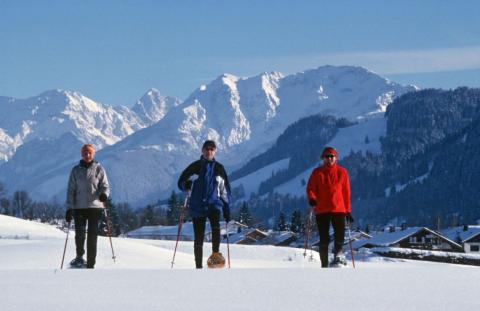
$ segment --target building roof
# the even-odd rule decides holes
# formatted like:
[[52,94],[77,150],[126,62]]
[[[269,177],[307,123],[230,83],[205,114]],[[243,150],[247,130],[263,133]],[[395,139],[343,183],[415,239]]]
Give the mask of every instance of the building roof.
[[424,227],[410,227],[405,229],[392,232],[386,231],[373,236],[372,238],[352,242],[352,247],[356,249],[363,247],[366,245],[380,246],[387,247],[398,243],[403,240],[424,230],[441,238],[461,248],[462,246],[446,237],[441,235],[434,231],[428,228]]
[[293,241],[294,238],[295,240],[296,235],[295,233],[288,231],[281,231],[277,232],[273,232],[269,233],[267,237],[261,240],[258,244],[263,245],[277,245],[288,242],[289,241]]
[[257,241],[266,237],[267,233],[255,228],[249,228],[241,231],[241,232],[230,235],[229,236],[229,243],[235,244],[244,242],[248,242],[248,244],[252,244],[257,242]]
[[446,229],[442,230],[442,234],[450,239],[454,241],[461,241],[461,243],[464,243],[477,236],[480,235],[480,226],[471,226],[469,225],[468,227],[464,226],[460,226]]

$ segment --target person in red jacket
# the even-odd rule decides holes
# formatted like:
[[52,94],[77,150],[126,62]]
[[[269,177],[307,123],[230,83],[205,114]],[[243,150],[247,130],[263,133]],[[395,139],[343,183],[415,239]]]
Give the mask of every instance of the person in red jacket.
[[330,241],[329,229],[331,223],[334,230],[334,242],[333,253],[334,257],[331,263],[332,266],[346,263],[342,250],[344,241],[345,229],[345,220],[352,224],[353,218],[351,214],[350,195],[350,184],[347,170],[343,167],[337,164],[338,152],[332,147],[326,147],[323,151],[321,157],[323,161],[323,165],[315,169],[310,176],[306,190],[309,204],[314,210],[315,216],[320,238],[320,246],[319,250],[322,267],[328,267],[328,248]]

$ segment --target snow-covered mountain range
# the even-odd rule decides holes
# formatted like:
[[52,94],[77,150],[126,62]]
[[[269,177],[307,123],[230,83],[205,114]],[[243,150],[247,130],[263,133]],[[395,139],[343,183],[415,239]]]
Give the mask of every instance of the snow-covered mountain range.
[[82,144],[91,143],[99,150],[108,145],[114,144],[136,131],[159,121],[172,108],[180,104],[178,99],[162,96],[156,89],[151,89],[131,108],[120,106],[113,107],[101,104],[77,92],[62,90],[52,90],[27,99],[17,99],[0,96],[0,174],[1,178],[11,191],[22,189],[32,192],[34,198],[46,199],[59,191],[55,188],[40,191],[41,195],[37,195],[36,187],[49,178],[51,172],[65,165],[69,166],[79,158],[79,151]]
[[[361,126],[365,129],[371,128],[376,133],[384,131],[384,123],[379,120],[395,97],[416,89],[412,86],[403,86],[387,80],[361,67],[344,66],[340,67],[324,66],[315,69],[286,76],[276,72],[264,73],[254,77],[242,78],[227,74],[222,75],[207,85],[200,86],[182,103],[172,98],[162,97],[154,90],[149,91],[131,110],[125,107],[104,107],[75,92],[53,92],[54,96],[41,96],[26,100],[0,99],[0,109],[7,109],[16,116],[11,123],[1,118],[0,126],[6,138],[1,141],[6,146],[12,145],[11,141],[20,143],[11,148],[4,158],[10,160],[0,167],[0,173],[10,189],[27,189],[34,197],[47,198],[57,194],[63,199],[68,172],[78,159],[78,151],[80,143],[91,142],[101,149],[96,156],[106,168],[112,185],[115,200],[141,203],[166,197],[176,186],[176,179],[183,168],[200,155],[200,147],[205,139],[210,138],[218,142],[217,158],[231,171],[270,147],[289,125],[301,118],[320,113],[341,117],[364,124],[379,124],[374,126]],[[56,108],[40,114],[42,99]],[[64,156],[62,161],[55,160],[59,149]],[[26,108],[16,109],[13,103],[23,103]],[[37,152],[44,147],[47,158]],[[66,143],[56,148],[58,139]],[[59,97],[66,100],[45,100]],[[22,131],[24,124],[31,126]],[[43,118],[31,119],[42,114]],[[49,152],[53,147],[57,152]],[[50,162],[45,168],[44,162]]]

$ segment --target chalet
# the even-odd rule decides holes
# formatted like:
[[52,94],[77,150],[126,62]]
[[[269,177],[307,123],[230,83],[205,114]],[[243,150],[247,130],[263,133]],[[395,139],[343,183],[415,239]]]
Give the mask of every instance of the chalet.
[[296,240],[297,236],[294,232],[288,231],[279,231],[275,232],[269,232],[268,236],[258,242],[257,244],[262,245],[284,246],[289,246]]
[[452,240],[462,245],[465,253],[480,253],[480,226],[462,225],[464,226],[455,227],[442,230],[442,234]]
[[380,247],[389,247],[415,249],[454,252],[463,252],[462,246],[458,243],[432,230],[425,227],[411,227],[400,230],[391,230],[379,233],[368,239],[359,240],[352,243],[352,247],[357,250],[363,247],[367,248]]
[[261,240],[267,237],[269,233],[253,228],[248,228],[250,229],[245,229],[235,234],[229,235],[229,243],[236,244],[248,245],[252,245],[256,244]]

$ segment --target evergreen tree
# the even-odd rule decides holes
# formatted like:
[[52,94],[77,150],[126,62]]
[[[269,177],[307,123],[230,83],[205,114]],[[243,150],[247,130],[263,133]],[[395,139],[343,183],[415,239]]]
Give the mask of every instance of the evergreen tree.
[[297,233],[301,231],[303,227],[302,219],[300,210],[296,209],[292,214],[290,229],[292,232]]
[[364,141],[366,143],[364,144],[369,144],[370,142],[370,140],[367,134]]
[[135,229],[139,227],[139,220],[137,214],[131,209],[129,204],[127,203],[119,203],[115,205],[118,213],[120,226],[120,234],[124,234]]
[[10,201],[7,196],[5,188],[3,183],[0,182],[0,214],[9,215],[10,215]]
[[158,220],[156,215],[154,206],[149,204],[149,205],[146,206],[144,210],[143,215],[141,222],[142,226],[150,226],[159,225]]
[[178,199],[177,195],[174,190],[172,193],[168,201],[168,208],[166,217],[167,219],[167,224],[170,225],[178,225],[182,208],[182,204]]
[[108,198],[107,202],[108,210],[107,209],[108,216],[110,223],[111,228],[112,236],[119,236],[121,233],[121,226],[120,219],[116,205],[117,204],[114,204],[111,198]]
[[277,230],[280,231],[287,231],[288,229],[288,227],[286,221],[285,213],[282,211],[281,213],[280,211],[279,219],[277,225]]
[[14,215],[20,218],[24,218],[32,220],[33,219],[33,215],[32,202],[28,195],[29,194],[25,191],[21,190],[22,191],[16,191],[13,196],[13,200],[12,200],[14,211]]
[[12,215],[11,207],[11,203],[9,199],[6,197],[4,197],[0,199],[0,204],[1,214],[8,215]]
[[245,225],[249,227],[253,225],[253,219],[251,214],[247,203],[245,202],[244,201],[240,209],[239,215],[238,222]]

